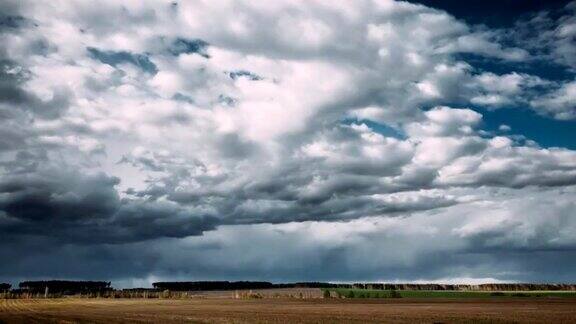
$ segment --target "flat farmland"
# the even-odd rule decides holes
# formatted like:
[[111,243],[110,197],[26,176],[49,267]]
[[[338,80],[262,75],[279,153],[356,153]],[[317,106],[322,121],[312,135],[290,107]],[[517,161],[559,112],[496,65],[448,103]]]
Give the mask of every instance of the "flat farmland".
[[197,323],[451,323],[576,323],[576,298],[552,298],[460,299],[424,298],[412,299],[408,298],[394,299],[331,299],[311,298],[307,299],[289,298],[239,299],[218,297],[217,298],[159,299],[97,299],[75,298],[45,299],[0,299],[0,323],[180,323],[184,322]]

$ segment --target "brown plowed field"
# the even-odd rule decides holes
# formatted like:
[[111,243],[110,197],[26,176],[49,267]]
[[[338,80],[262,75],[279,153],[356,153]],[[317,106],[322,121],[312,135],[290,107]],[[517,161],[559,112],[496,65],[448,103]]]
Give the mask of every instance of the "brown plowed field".
[[576,323],[576,299],[562,298],[552,299],[530,298],[489,300],[407,299],[302,299],[276,298],[250,299],[212,298],[179,299],[98,299],[65,298],[61,299],[0,299],[0,323],[123,323],[127,322],[144,323],[180,323],[184,322],[197,323]]

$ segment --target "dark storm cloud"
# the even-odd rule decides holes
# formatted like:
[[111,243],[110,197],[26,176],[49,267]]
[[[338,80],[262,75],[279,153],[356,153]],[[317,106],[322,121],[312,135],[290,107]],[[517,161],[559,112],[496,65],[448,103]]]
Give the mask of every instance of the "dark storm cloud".
[[[177,280],[262,280],[285,282],[308,280],[313,281],[409,281],[416,280],[465,281],[469,278],[493,278],[506,281],[531,282],[572,282],[571,270],[576,266],[574,251],[493,252],[478,253],[455,252],[451,250],[422,252],[414,262],[390,262],[394,258],[376,254],[371,250],[364,251],[355,247],[315,247],[290,249],[294,244],[281,237],[275,237],[276,243],[268,241],[257,241],[272,250],[282,250],[284,253],[256,253],[262,251],[256,245],[250,246],[241,245],[243,249],[233,249],[227,244],[216,243],[199,245],[178,244],[177,240],[159,240],[147,243],[138,243],[115,246],[65,246],[55,249],[52,242],[31,240],[14,245],[7,243],[0,253],[3,260],[18,260],[4,265],[1,277],[3,281],[15,281],[33,278],[52,278],[56,273],[59,278],[72,278],[112,280],[115,287],[129,286],[148,287],[159,278]],[[252,262],[236,262],[239,253]],[[23,248],[31,252],[23,256],[20,252]],[[246,240],[250,233],[243,233],[245,238],[237,238]],[[402,246],[393,246],[401,251]]]
[[54,178],[55,172],[40,173],[9,176],[4,177],[0,183],[0,192],[7,194],[1,202],[0,207],[9,217],[35,223],[43,223],[58,222],[67,223],[82,222],[84,218],[88,220],[94,220],[98,218],[106,217],[117,208],[119,201],[113,186],[119,183],[119,179],[108,177],[102,174],[91,177],[82,176],[78,173],[66,174],[60,174],[57,179]]
[[0,14],[0,30],[5,29],[3,28],[9,29],[13,29],[21,27],[25,22],[25,21],[24,17],[20,16],[16,16],[4,15]]
[[[63,265],[78,263],[78,267],[86,278],[105,277],[120,283],[123,279],[138,278],[145,280],[151,275],[156,278],[215,280],[223,277],[231,279],[256,279],[278,281],[319,280],[354,281],[465,280],[469,278],[484,278],[511,281],[571,281],[570,270],[574,265],[574,240],[568,232],[576,225],[572,220],[569,211],[574,207],[574,203],[561,200],[572,192],[563,190],[545,193],[546,206],[518,197],[504,200],[505,206],[489,205],[483,209],[481,203],[468,206],[452,206],[445,209],[391,220],[372,218],[342,223],[308,222],[300,224],[224,226],[201,237],[190,237],[184,240],[163,239],[112,246],[67,246],[49,251],[40,247],[18,261],[5,266],[4,277],[17,277],[20,271],[34,262],[46,262],[45,266],[29,272],[32,276],[46,276],[56,272],[73,277],[76,272]],[[507,212],[506,218],[498,218],[502,223],[476,217],[489,209]],[[33,238],[21,243],[28,248],[47,242],[39,238]],[[515,214],[521,206],[527,207],[520,218]],[[114,269],[105,269],[109,261],[117,265]],[[530,196],[536,192],[527,189],[522,195]],[[2,257],[10,257],[10,250],[2,251]],[[561,227],[566,233],[557,235]],[[563,215],[551,218],[546,215]]]
[[[180,182],[175,178],[169,178],[143,191],[131,192],[135,196],[155,201],[164,197],[181,205],[201,206],[216,212],[221,224],[282,223],[297,221],[323,220],[336,221],[383,214],[392,216],[398,213],[432,209],[457,204],[457,200],[449,197],[430,196],[426,194],[411,193],[409,200],[388,200],[373,196],[386,190],[373,176],[339,175],[325,175],[324,179],[316,185],[312,184],[313,178],[307,174],[307,170],[293,170],[278,174],[267,174],[261,179],[255,179],[238,188],[225,188],[219,189],[190,191],[174,188]],[[206,187],[215,186],[208,181]],[[390,192],[398,189],[390,187]]]
[[20,236],[25,237],[30,236],[43,237],[61,242],[85,243],[119,243],[152,239],[162,237],[184,237],[192,235],[200,235],[203,231],[213,229],[218,222],[216,218],[208,215],[197,215],[171,203],[130,201],[120,199],[115,188],[119,179],[102,174],[84,175],[72,170],[49,169],[4,176],[0,182],[0,231],[8,235],[3,240],[13,240]]

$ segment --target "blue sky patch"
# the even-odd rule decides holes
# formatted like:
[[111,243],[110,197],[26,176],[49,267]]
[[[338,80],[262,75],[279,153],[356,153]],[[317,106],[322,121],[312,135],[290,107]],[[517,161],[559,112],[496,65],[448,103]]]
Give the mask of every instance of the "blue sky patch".
[[484,129],[491,131],[497,131],[501,124],[507,125],[511,127],[511,131],[506,134],[519,134],[537,142],[541,147],[562,147],[570,149],[576,149],[576,120],[557,120],[539,115],[532,110],[524,109],[508,109],[488,110],[480,108],[476,108],[483,116]]
[[115,67],[119,64],[127,63],[132,64],[149,73],[156,74],[158,71],[158,69],[154,63],[150,61],[148,55],[142,54],[136,54],[125,51],[105,51],[97,49],[98,48],[88,47],[87,49],[91,57],[100,61],[101,62]]
[[183,54],[195,53],[205,58],[210,58],[206,51],[206,50],[209,45],[208,43],[200,39],[192,39],[190,40],[182,38],[177,38],[171,45],[169,49],[170,53],[176,56]]
[[346,118],[340,122],[345,125],[350,125],[354,124],[359,125],[364,124],[370,128],[375,132],[380,134],[386,137],[391,137],[399,139],[406,139],[406,135],[400,130],[383,123],[379,123],[371,120],[366,119]]
[[576,73],[567,68],[552,61],[546,61],[539,59],[533,59],[522,62],[511,62],[470,53],[456,53],[456,58],[471,65],[479,72],[491,72],[499,75],[513,73],[512,72],[529,74],[553,81],[562,81],[573,80],[576,75]]
[[426,5],[437,9],[444,10],[460,19],[462,19],[469,23],[476,24],[484,24],[493,27],[512,27],[518,18],[522,18],[528,15],[544,10],[552,11],[561,9],[568,4],[571,0],[501,0],[497,1],[483,0],[419,0],[410,2]]

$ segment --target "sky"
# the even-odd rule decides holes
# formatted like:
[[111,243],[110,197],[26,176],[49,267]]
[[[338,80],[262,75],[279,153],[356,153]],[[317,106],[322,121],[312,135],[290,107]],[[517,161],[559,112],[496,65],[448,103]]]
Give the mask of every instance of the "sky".
[[21,280],[47,279],[110,280],[117,287],[147,286],[158,280],[234,280],[364,282],[576,282],[576,1],[393,1],[389,0],[167,1],[5,1],[0,2],[0,261],[0,281],[15,283]]

